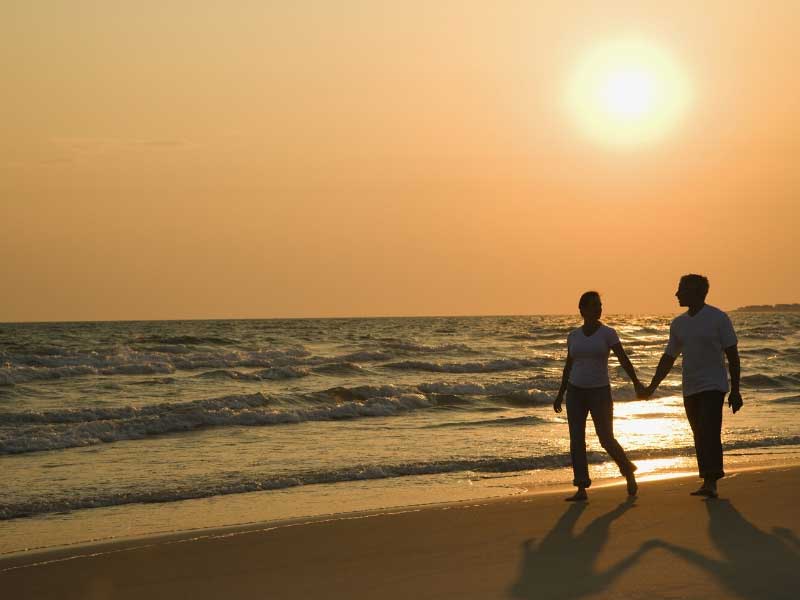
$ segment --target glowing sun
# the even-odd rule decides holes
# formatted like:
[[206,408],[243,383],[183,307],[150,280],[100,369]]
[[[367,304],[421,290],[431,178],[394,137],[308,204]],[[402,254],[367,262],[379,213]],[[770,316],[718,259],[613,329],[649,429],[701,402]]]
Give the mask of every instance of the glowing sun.
[[669,52],[658,46],[639,39],[627,39],[599,46],[589,53],[577,64],[567,85],[567,103],[571,115],[583,132],[596,141],[612,145],[629,146],[654,141],[663,137],[677,125],[690,103],[690,86],[685,74]]

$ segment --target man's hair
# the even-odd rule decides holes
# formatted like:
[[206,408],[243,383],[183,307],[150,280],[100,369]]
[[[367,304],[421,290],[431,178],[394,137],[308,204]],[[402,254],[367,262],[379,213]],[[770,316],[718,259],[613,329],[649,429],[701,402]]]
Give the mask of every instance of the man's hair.
[[583,309],[593,298],[600,300],[600,294],[596,291],[587,291],[582,294],[579,300],[579,304],[578,305],[579,309]]
[[697,274],[688,274],[683,276],[682,275],[680,282],[693,288],[705,298],[709,290],[709,281],[707,277]]

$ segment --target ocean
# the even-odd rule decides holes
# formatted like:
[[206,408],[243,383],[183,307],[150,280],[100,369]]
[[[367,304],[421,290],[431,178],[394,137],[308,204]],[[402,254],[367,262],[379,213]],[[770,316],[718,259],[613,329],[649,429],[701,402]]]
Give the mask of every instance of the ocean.
[[[581,324],[578,316],[467,317],[111,322],[0,324],[0,554],[128,537],[458,500],[477,500],[571,483],[566,415],[553,413],[551,404],[560,382],[568,332]],[[726,407],[723,436],[728,467],[797,461],[800,449],[800,313],[730,313],[740,340],[744,409],[734,417]],[[682,409],[679,361],[652,400],[640,401],[613,355],[610,359],[617,437],[644,476],[695,470],[691,434]],[[617,330],[643,382],[648,383],[666,343],[670,315],[610,315],[603,321]],[[591,476],[598,482],[620,477],[587,425]]]

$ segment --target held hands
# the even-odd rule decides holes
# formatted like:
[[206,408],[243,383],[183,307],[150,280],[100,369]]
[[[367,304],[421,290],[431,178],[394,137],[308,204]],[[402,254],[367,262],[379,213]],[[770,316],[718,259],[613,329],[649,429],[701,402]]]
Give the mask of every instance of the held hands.
[[734,414],[743,407],[743,400],[739,391],[731,391],[728,397],[728,403],[732,410]]
[[651,386],[645,387],[640,381],[636,380],[633,383],[635,389],[636,395],[638,399],[647,400],[653,393],[655,389]]
[[556,413],[560,413],[562,412],[562,408],[563,394],[559,393],[555,399],[553,403],[553,408]]

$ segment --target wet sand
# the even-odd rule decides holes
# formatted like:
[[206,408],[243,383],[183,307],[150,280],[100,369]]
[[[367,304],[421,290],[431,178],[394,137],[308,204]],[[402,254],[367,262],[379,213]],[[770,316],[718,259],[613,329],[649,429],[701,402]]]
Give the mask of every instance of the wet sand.
[[642,482],[638,499],[628,502],[623,485],[590,490],[590,501],[579,505],[563,502],[564,492],[526,495],[495,500],[388,511],[378,513],[139,540],[10,557],[0,561],[0,587],[7,598],[371,598],[478,598],[796,598],[800,587],[800,467],[739,471],[720,482],[720,499],[704,500],[687,494],[699,484],[695,477]]

